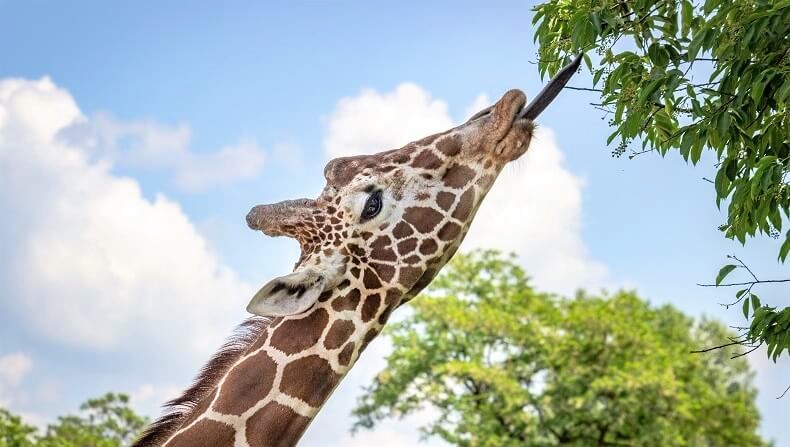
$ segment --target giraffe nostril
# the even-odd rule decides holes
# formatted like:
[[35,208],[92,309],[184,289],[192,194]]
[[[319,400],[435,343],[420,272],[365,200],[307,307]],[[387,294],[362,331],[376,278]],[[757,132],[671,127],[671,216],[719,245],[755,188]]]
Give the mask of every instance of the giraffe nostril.
[[257,219],[256,207],[251,209],[249,213],[246,216],[246,220],[248,227],[254,230],[257,229],[258,224]]

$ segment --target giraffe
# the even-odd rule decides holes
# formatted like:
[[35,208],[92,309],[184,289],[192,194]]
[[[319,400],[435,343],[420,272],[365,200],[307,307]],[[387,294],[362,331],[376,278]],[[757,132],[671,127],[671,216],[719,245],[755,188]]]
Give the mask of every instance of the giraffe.
[[287,236],[298,240],[302,253],[292,273],[271,280],[256,293],[246,309],[253,315],[207,364],[183,396],[168,403],[169,411],[152,425],[133,446],[179,447],[262,447],[295,445],[330,394],[386,323],[392,311],[418,294],[453,256],[467,232],[478,207],[504,166],[527,152],[534,129],[533,119],[552,101],[579,65],[579,56],[551,81],[530,105],[525,107],[526,97],[520,90],[508,90],[495,105],[483,110],[458,127],[379,154],[337,158],[325,165],[326,186],[317,199],[301,199],[254,207],[247,216],[248,226],[269,236]]

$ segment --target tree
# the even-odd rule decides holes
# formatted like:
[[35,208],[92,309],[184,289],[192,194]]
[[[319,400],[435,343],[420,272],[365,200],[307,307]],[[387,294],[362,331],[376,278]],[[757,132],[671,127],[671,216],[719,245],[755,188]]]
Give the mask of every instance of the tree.
[[8,412],[7,410],[0,408],[0,447],[34,447],[33,438],[36,429],[24,423],[21,418]]
[[726,336],[728,331],[717,322],[706,320],[696,322],[670,306],[653,307],[630,291],[596,297],[582,292],[571,300],[533,291],[524,272],[515,262],[490,251],[457,256],[422,296],[412,301],[409,316],[384,328],[394,347],[383,370],[365,392],[354,411],[356,428],[370,428],[385,417],[407,415],[429,405],[439,413],[423,427],[424,432],[458,446],[631,446],[654,445],[691,446],[765,446],[757,432],[759,421],[749,367],[744,358],[731,359],[733,346],[702,356],[689,353],[689,348]]
[[[538,65],[541,75],[555,73],[569,55],[595,50],[598,61],[584,55],[595,88],[581,88],[600,92],[601,102],[593,104],[609,117],[613,131],[606,144],[619,141],[612,155],[622,156],[635,140],[641,140],[641,149],[630,149],[630,157],[653,151],[663,155],[676,150],[686,160],[696,165],[705,150],[713,153],[718,160],[713,185],[717,205],[727,204],[727,221],[719,227],[726,237],[743,242],[759,234],[779,238],[790,212],[790,188],[786,179],[790,170],[790,75],[790,0],[562,0],[550,0],[535,7],[536,39],[539,45]],[[768,355],[775,361],[786,348],[790,354],[790,308],[764,305],[753,291],[755,285],[788,281],[761,281],[749,271],[749,279],[738,289],[733,304],[741,303],[744,315],[752,317],[750,327],[732,341],[754,346],[767,345]],[[747,269],[739,262],[723,266],[714,286],[728,286],[721,281],[735,268]],[[790,230],[786,232],[777,258],[784,263],[790,251]]]
[[37,429],[23,423],[20,418],[3,409],[0,409],[0,447],[117,447],[128,446],[147,424],[147,419],[136,414],[129,406],[129,397],[124,394],[108,393],[96,399],[90,399],[80,406],[81,414],[61,416],[56,423],[48,426],[44,436],[37,434]]

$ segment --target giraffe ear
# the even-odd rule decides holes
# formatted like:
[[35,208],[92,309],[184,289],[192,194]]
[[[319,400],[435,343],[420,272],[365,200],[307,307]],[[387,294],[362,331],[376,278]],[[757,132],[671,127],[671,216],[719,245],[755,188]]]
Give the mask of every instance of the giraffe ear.
[[262,316],[285,316],[298,314],[307,310],[315,303],[327,284],[327,279],[315,270],[311,269],[302,269],[287,275],[273,279],[261,288],[252,299],[246,308],[248,312]]

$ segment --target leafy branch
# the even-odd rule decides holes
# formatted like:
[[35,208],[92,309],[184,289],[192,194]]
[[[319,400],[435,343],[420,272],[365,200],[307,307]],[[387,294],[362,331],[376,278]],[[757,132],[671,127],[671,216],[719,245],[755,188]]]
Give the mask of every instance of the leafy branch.
[[[591,105],[602,112],[612,130],[607,142],[616,158],[629,152],[629,159],[652,151],[664,156],[674,150],[691,164],[697,164],[706,150],[716,158],[715,175],[710,178],[717,206],[726,209],[727,221],[718,228],[725,237],[743,243],[756,236],[784,237],[777,258],[783,263],[790,254],[790,230],[786,229],[790,214],[790,138],[787,133],[790,123],[790,0],[743,2],[735,0],[704,0],[696,5],[689,0],[549,0],[535,7],[536,40],[539,45],[538,69],[542,76],[553,75],[570,56],[582,51],[595,51],[584,59],[593,81],[591,86],[572,86],[572,90],[598,93],[600,101]],[[705,287],[741,287],[731,305],[741,304],[751,323],[746,335],[751,344],[766,344],[773,360],[790,348],[790,310],[764,305],[753,291],[768,284],[790,283],[790,279],[759,279],[735,257],[736,263],[723,267],[715,284],[699,284]],[[749,273],[749,281],[722,282],[723,278],[737,268]]]

